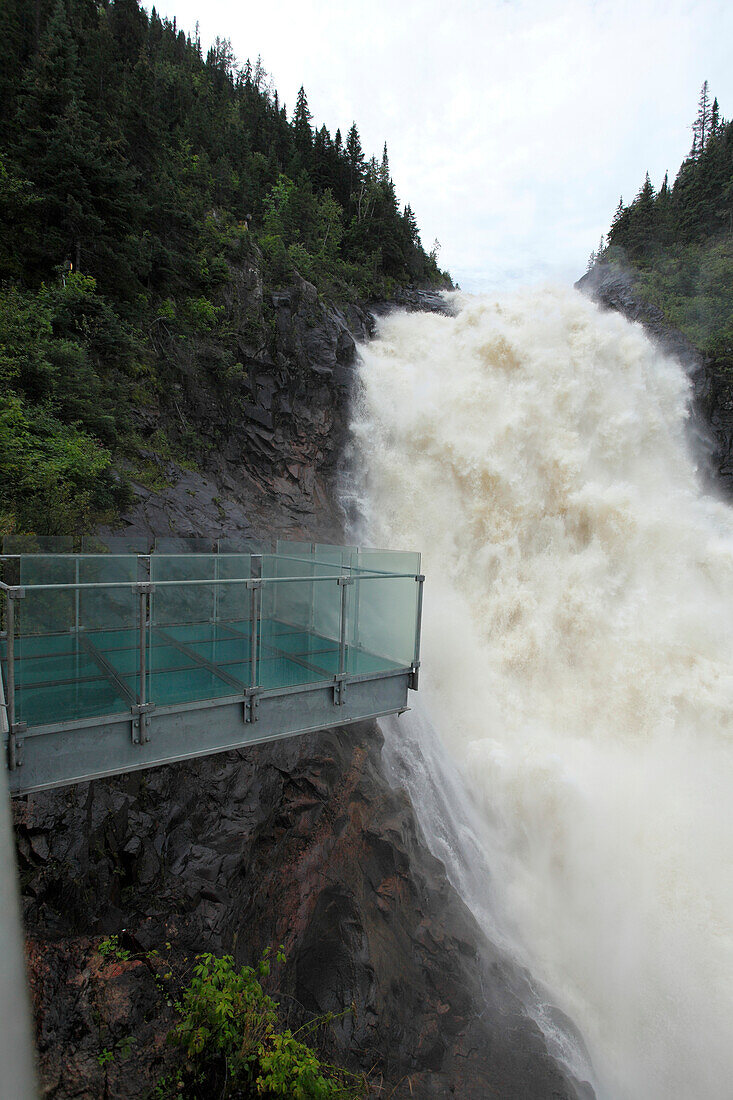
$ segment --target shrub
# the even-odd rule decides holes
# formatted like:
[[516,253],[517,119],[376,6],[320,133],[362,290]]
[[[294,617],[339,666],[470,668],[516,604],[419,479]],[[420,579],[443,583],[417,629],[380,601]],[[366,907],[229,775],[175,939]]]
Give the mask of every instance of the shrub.
[[[182,1017],[169,1036],[170,1041],[182,1048],[186,1056],[186,1065],[169,1083],[160,1082],[158,1096],[183,1095],[192,1099],[212,1096],[273,1099],[284,1096],[296,1100],[353,1100],[365,1094],[362,1079],[340,1068],[322,1062],[314,1051],[289,1030],[277,1032],[277,1004],[262,988],[261,980],[271,973],[268,949],[255,967],[245,966],[238,971],[231,956],[217,957],[212,954],[199,955],[193,977],[177,1006]],[[278,962],[286,961],[281,948],[277,955]]]

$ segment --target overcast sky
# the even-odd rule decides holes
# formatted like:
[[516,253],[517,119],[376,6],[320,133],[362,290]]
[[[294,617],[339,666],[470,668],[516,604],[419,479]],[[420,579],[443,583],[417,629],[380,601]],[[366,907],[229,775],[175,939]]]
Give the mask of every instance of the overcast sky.
[[546,278],[572,281],[585,271],[588,255],[608,226],[621,193],[628,202],[638,190],[648,169],[656,187],[668,169],[672,180],[691,143],[691,127],[702,82],[707,79],[725,117],[733,116],[733,0],[492,0],[439,3],[429,0],[339,0],[275,0],[253,3],[232,0],[159,0],[158,10],[192,33],[198,18],[204,51],[217,35],[229,38],[240,62],[260,56],[290,114],[300,85],[304,84],[315,123],[345,132],[356,119],[365,152],[379,156],[386,139],[399,201],[411,203],[428,250],[436,237],[441,244],[440,262],[465,289],[477,291]]

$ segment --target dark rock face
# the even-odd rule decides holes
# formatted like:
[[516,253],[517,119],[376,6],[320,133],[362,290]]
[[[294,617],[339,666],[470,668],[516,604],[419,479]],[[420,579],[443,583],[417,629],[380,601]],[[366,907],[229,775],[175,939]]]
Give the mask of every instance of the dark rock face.
[[682,333],[667,324],[660,308],[641,300],[635,292],[633,273],[615,265],[601,264],[594,267],[574,285],[606,308],[622,313],[627,319],[641,323],[664,353],[677,359],[683,366],[691,379],[693,390],[691,429],[695,451],[701,462],[703,479],[710,487],[717,486],[728,496],[733,497],[733,403],[710,371],[707,360]]
[[141,413],[141,434],[153,435],[167,415],[176,430],[192,433],[206,456],[199,468],[190,471],[150,450],[149,459],[164,487],[133,484],[136,500],[116,534],[235,536],[256,537],[266,531],[278,534],[300,534],[317,527],[323,536],[337,540],[343,522],[333,486],[348,427],[348,409],[356,361],[356,340],[366,340],[373,330],[374,318],[364,306],[323,304],[314,286],[296,275],[292,285],[265,298],[257,258],[232,270],[224,301],[225,321],[240,367],[222,374],[216,362],[215,348],[204,339],[171,349],[179,379],[160,410]]
[[376,313],[381,314],[396,308],[404,309],[409,312],[430,312],[450,315],[453,311],[449,300],[439,291],[411,288],[399,288],[391,302],[376,303],[372,308]]
[[[327,1053],[397,1088],[394,1096],[543,1099],[580,1095],[548,1055],[542,1034],[522,1009],[523,978],[484,937],[422,841],[407,794],[388,787],[380,768],[381,736],[375,724],[368,723],[33,797],[16,809],[44,1096],[143,1098],[176,1056],[162,1042],[173,1021],[165,975],[184,974],[195,952],[233,953],[240,963],[256,959],[266,945],[285,944],[287,964],[272,971],[273,990],[295,1021],[355,1006],[325,1040]],[[101,958],[95,938],[114,933],[134,951],[132,960]],[[144,951],[160,948],[166,960],[147,959]]]

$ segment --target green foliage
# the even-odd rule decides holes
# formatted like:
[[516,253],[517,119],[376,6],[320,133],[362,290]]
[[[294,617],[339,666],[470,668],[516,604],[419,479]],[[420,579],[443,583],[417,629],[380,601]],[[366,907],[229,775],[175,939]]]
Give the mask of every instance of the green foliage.
[[[138,0],[38,0],[30,17],[23,0],[6,0],[0,78],[0,390],[2,394],[0,520],[4,529],[28,528],[50,533],[84,529],[124,504],[128,492],[115,470],[140,467],[137,443],[156,418],[197,449],[180,400],[181,380],[203,370],[224,381],[238,374],[240,322],[236,306],[241,267],[260,266],[267,291],[287,283],[297,270],[323,293],[346,300],[387,296],[399,285],[450,283],[422,248],[412,210],[398,206],[385,148],[381,162],[365,157],[355,123],[344,141],[314,124],[303,88],[290,121],[260,61],[239,71],[227,39],[218,39],[204,60],[199,45],[167,19],[141,9]],[[244,322],[259,325],[258,347],[267,343],[266,317]]]
[[309,1047],[295,1039],[290,1031],[286,1030],[281,1034],[269,1035],[266,1047],[262,1049],[259,1061],[260,1072],[257,1078],[257,1091],[260,1095],[292,1098],[292,1100],[315,1100],[343,1095],[343,1087],[338,1081],[324,1077],[322,1066],[315,1054]]
[[105,957],[112,957],[120,961],[128,961],[131,957],[131,952],[127,949],[121,947],[119,943],[119,939],[117,935],[112,935],[101,941],[98,946],[98,950],[101,955]]
[[709,372],[724,401],[733,399],[733,147],[733,123],[720,118],[717,100],[710,104],[707,82],[703,84],[693,129],[693,149],[681,166],[671,189],[666,176],[658,193],[648,177],[631,205],[618,204],[605,246],[593,255],[593,260],[630,265],[635,275],[635,288],[640,297],[660,308],[669,323],[684,333],[709,359]]
[[[332,1098],[354,1100],[365,1093],[361,1079],[339,1068],[323,1063],[312,1049],[298,1039],[290,1030],[277,1031],[277,1005],[263,989],[261,981],[270,974],[269,949],[255,966],[236,969],[232,957],[206,954],[199,957],[193,976],[178,1005],[182,1017],[171,1033],[170,1040],[184,1051],[187,1060],[183,1071],[159,1085],[159,1097],[182,1095],[192,1098],[217,1096],[258,1097],[288,1097],[292,1100],[326,1100]],[[285,962],[281,947],[276,960]]]

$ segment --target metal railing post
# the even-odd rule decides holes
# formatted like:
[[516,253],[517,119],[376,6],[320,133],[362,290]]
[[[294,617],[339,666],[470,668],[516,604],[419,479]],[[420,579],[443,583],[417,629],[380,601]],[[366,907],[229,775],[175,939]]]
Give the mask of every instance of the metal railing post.
[[[213,609],[213,621],[215,625],[218,621],[219,595],[219,583],[214,584]],[[218,548],[218,541],[217,544],[217,552],[214,563],[214,580],[218,582],[220,578],[220,574]]]
[[8,728],[8,743],[7,760],[9,771],[17,768],[16,739],[15,726],[16,722],[15,705],[15,661],[14,648],[15,616],[14,599],[12,593],[7,591],[6,622],[7,689],[8,697],[6,701]]
[[138,704],[143,707],[146,702],[146,694],[147,663],[146,659],[147,641],[148,601],[148,590],[146,586],[140,588],[139,599],[139,681]]
[[257,685],[257,675],[259,640],[259,602],[258,597],[259,589],[259,585],[253,584],[250,590],[250,617],[251,623],[250,646],[250,686],[253,690]]
[[24,952],[24,940],[14,838],[7,777],[0,776],[0,941],[3,955],[0,967],[0,1002],[3,1010],[0,1031],[0,1095],[11,1100],[35,1100],[39,1095],[35,1073],[34,1032],[28,992]]
[[345,647],[346,625],[346,607],[347,587],[344,582],[344,578],[339,578],[339,584],[341,588],[340,621],[339,660],[339,675],[343,674],[345,670]]
[[78,638],[80,627],[80,590],[79,586],[80,582],[80,574],[79,557],[76,555],[75,562],[75,632]]
[[353,640],[355,648],[361,648],[360,635],[360,625],[359,621],[360,611],[360,598],[361,586],[357,575],[354,582],[355,592],[353,614]]
[[419,586],[418,591],[416,618],[415,641],[413,665],[413,669],[410,686],[414,690],[418,690],[420,659],[421,627],[422,620],[424,575],[417,575],[415,579]]
[[340,612],[339,647],[339,662],[337,680],[334,692],[334,701],[336,705],[343,705],[345,693],[346,657],[347,596],[347,587],[353,583],[353,577],[342,576],[337,579],[337,583],[341,588]]
[[315,560],[316,544],[311,542],[311,575],[310,598],[309,621],[309,631],[312,636],[315,631],[315,594],[316,584],[315,577],[316,565]]

